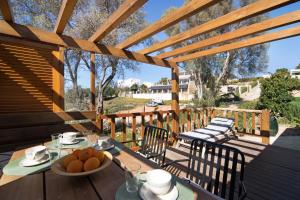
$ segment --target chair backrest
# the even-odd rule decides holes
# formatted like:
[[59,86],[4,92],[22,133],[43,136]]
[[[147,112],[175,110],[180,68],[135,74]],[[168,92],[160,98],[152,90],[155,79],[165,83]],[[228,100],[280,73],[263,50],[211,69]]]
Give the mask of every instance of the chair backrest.
[[239,199],[242,195],[243,191],[244,168],[245,158],[243,153],[238,149],[220,144],[215,143],[200,139],[196,139],[192,141],[190,151],[188,166],[187,178],[199,185],[203,188],[223,198],[228,199]]
[[146,157],[151,158],[156,162],[159,164],[163,164],[165,159],[165,152],[167,147],[168,141],[168,132],[166,129],[160,128],[153,126],[146,126],[145,128],[144,135],[144,139],[143,137],[140,153],[144,154]]

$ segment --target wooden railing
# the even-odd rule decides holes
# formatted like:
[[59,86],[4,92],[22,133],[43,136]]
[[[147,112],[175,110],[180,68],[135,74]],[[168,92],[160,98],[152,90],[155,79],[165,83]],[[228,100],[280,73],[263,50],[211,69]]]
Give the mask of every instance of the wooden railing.
[[[238,133],[243,134],[248,134],[261,137],[263,143],[269,143],[269,111],[265,110],[228,109],[226,108],[206,108],[204,109],[180,109],[180,132],[189,131],[198,128],[205,127],[213,117],[220,117],[233,118],[235,122],[234,126]],[[132,113],[128,113],[104,115],[99,116],[98,120],[100,132],[111,134],[111,138],[116,138],[123,142],[134,140],[138,138],[143,138],[144,134],[144,128],[146,124],[153,125],[159,127],[163,127],[170,131],[172,130],[172,110],[165,111],[148,112]]]
[[[134,113],[127,113],[96,116],[95,111],[77,112],[46,112],[24,113],[20,113],[0,114],[0,152],[2,148],[14,147],[17,144],[24,144],[42,140],[49,139],[51,133],[59,133],[67,131],[78,131],[83,132],[92,130],[94,132],[110,134],[112,137],[124,142],[143,138],[144,134],[144,128],[147,124],[165,128],[171,132],[173,123],[172,110],[165,111],[146,112]],[[269,111],[219,108],[207,108],[205,109],[184,109],[180,110],[179,123],[181,132],[203,127],[209,123],[210,119],[217,116],[233,118],[235,121],[235,127],[239,133],[255,135],[261,137],[264,144],[269,142]]]

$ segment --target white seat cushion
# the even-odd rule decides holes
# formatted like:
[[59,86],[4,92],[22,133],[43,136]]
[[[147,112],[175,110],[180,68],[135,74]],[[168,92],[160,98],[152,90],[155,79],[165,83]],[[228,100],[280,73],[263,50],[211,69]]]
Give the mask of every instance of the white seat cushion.
[[209,124],[206,128],[210,130],[221,131],[219,132],[226,133],[229,129],[229,128],[225,126],[210,125]]
[[217,141],[225,139],[226,136],[223,134],[219,135],[218,135],[214,137],[213,137],[206,140],[212,142],[217,142]]
[[220,131],[205,129],[207,128],[202,128],[198,129],[195,129],[194,132],[201,133],[213,136],[217,135],[222,134]]
[[205,140],[210,138],[211,136],[204,134],[203,134],[196,132],[188,131],[190,132],[184,132],[179,134],[180,137],[188,138],[193,139],[203,139]]
[[220,118],[213,118],[210,123],[216,125],[226,126],[231,127],[233,126],[234,122],[232,119]]

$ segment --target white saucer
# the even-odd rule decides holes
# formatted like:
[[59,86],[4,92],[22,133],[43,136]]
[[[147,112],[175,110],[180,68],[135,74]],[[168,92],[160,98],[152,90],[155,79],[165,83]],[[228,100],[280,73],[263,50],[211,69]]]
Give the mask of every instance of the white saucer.
[[150,190],[147,182],[145,182],[140,189],[139,192],[140,197],[144,200],[176,200],[178,197],[179,193],[177,187],[175,186],[174,185],[172,189],[170,189],[169,193],[162,195],[157,195],[155,194]]
[[112,143],[107,143],[105,144],[101,146],[100,146],[97,144],[93,147],[97,150],[106,151],[111,149],[115,147],[116,146]]
[[60,143],[64,145],[71,145],[79,143],[81,140],[80,139],[76,139],[72,141],[67,141],[62,139],[61,141],[60,139]]
[[26,167],[30,167],[42,164],[48,162],[50,160],[50,156],[49,154],[45,154],[45,156],[39,160],[30,160],[26,159],[26,158],[22,160],[19,164],[21,166]]

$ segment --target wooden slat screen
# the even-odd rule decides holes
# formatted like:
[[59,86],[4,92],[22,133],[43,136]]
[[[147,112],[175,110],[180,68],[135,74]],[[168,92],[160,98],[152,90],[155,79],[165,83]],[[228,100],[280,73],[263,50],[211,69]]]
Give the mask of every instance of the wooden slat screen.
[[52,51],[54,50],[39,43],[39,46],[33,45],[32,46],[13,43],[0,41],[0,113],[29,112],[38,112],[53,111],[52,71],[53,57]]

